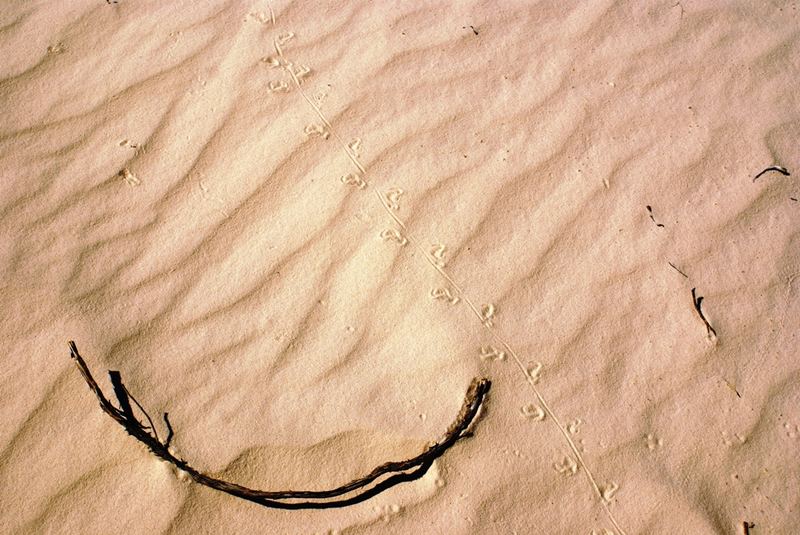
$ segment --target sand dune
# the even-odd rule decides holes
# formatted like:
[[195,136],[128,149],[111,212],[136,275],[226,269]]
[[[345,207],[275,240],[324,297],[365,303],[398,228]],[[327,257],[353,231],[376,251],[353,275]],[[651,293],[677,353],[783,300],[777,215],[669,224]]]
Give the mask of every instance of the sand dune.
[[[83,0],[72,2],[8,2],[0,15],[0,326],[5,350],[0,388],[0,533],[368,533],[741,534],[800,532],[800,362],[797,358],[800,194],[800,99],[797,91],[800,8],[795,2],[410,2],[153,2]],[[325,489],[362,475],[384,461],[414,456],[448,429],[472,377],[489,377],[494,385],[471,435],[439,458],[425,475],[351,507],[311,511],[271,510],[195,484],[153,455],[103,413],[68,356],[67,340],[75,340],[104,389],[111,390],[104,370],[119,369],[128,388],[154,414],[168,412],[176,432],[171,450],[207,473],[260,489]]]

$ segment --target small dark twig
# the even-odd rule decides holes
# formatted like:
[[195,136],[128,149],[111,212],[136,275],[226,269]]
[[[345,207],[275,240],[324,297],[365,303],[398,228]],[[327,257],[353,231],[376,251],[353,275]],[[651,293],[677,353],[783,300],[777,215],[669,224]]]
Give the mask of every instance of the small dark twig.
[[754,528],[755,524],[744,520],[743,525],[743,529],[744,535],[750,535],[750,528]]
[[770,166],[760,172],[753,178],[753,183],[760,177],[766,173],[772,171],[778,172],[785,176],[791,176],[789,171],[785,168],[781,166]]
[[318,491],[264,491],[252,489],[204,474],[170,452],[168,446],[174,434],[166,412],[164,418],[169,434],[163,443],[159,441],[153,428],[153,434],[147,432],[142,424],[135,418],[128,402],[128,394],[117,372],[112,372],[112,383],[121,408],[114,407],[102,392],[79,353],[74,342],[69,341],[70,353],[90,389],[94,392],[103,410],[123,427],[128,433],[148,447],[153,454],[183,471],[197,483],[267,507],[286,509],[319,509],[345,506],[361,502],[399,483],[418,479],[424,475],[436,459],[440,457],[460,439],[465,438],[491,386],[489,379],[473,379],[459,414],[440,440],[429,445],[422,453],[408,460],[387,462],[377,467],[366,475],[333,489]]
[[668,264],[679,273],[688,279],[689,277],[681,270],[677,267],[671,262],[668,261]]
[[652,208],[650,205],[647,205],[646,208],[648,210],[650,219],[655,223],[657,227],[662,228],[664,227],[664,224],[658,223],[655,221]]
[[711,325],[702,312],[701,305],[703,298],[702,296],[698,297],[696,294],[696,288],[692,288],[691,292],[693,298],[694,306],[700,317],[704,322],[708,332],[709,336],[713,333],[714,337],[718,336],[715,330]]

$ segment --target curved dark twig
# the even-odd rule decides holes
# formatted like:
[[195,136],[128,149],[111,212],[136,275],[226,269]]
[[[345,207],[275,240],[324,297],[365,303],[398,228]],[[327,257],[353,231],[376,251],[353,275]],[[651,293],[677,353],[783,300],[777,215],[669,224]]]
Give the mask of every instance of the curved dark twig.
[[779,172],[781,174],[785,176],[791,176],[791,173],[785,168],[781,166],[771,166],[766,168],[760,172],[752,179],[754,183],[758,178],[767,173],[771,171]]
[[[114,419],[131,435],[147,446],[153,454],[166,461],[188,474],[195,482],[240,498],[269,507],[287,509],[317,509],[347,506],[363,501],[395,485],[420,478],[425,474],[435,460],[460,439],[469,436],[468,429],[474,420],[491,386],[489,379],[473,379],[459,414],[440,440],[431,444],[420,454],[408,460],[387,462],[377,467],[366,475],[333,489],[318,491],[264,491],[252,489],[204,474],[170,452],[169,445],[174,434],[166,412],[163,417],[169,433],[164,442],[160,441],[149,416],[123,385],[118,371],[109,371],[111,380],[120,408],[115,407],[105,396],[80,355],[74,342],[69,341],[70,354],[90,388],[98,399],[101,409]],[[134,401],[150,423],[150,432],[134,416],[128,397]],[[341,497],[356,492],[353,496]]]
[[697,296],[696,292],[696,288],[692,288],[691,292],[693,298],[694,306],[701,319],[702,319],[707,329],[707,334],[711,337],[712,333],[715,338],[717,335],[716,331],[705,316],[702,310],[702,302],[705,297]]

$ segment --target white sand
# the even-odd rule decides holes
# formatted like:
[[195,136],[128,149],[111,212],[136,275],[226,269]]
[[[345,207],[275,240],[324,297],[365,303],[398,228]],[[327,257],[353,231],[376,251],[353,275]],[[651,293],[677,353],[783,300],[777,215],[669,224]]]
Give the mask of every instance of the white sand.
[[[798,357],[800,176],[800,7],[797,2],[421,2],[182,2],[77,0],[66,2],[6,2],[0,12],[0,327],[4,349],[0,397],[0,533],[127,533],[740,534],[800,533],[800,361]],[[488,376],[494,384],[474,435],[444,454],[424,477],[342,510],[284,511],[261,507],[186,481],[102,413],[69,357],[66,341],[73,338],[104,388],[111,392],[104,370],[119,369],[129,389],[155,416],[168,410],[176,432],[172,450],[202,470],[258,489],[331,488],[383,462],[412,456],[441,435],[456,415],[471,377]],[[695,287],[717,336],[710,336],[691,299]],[[792,176],[771,172],[752,182],[758,171],[783,165]]]

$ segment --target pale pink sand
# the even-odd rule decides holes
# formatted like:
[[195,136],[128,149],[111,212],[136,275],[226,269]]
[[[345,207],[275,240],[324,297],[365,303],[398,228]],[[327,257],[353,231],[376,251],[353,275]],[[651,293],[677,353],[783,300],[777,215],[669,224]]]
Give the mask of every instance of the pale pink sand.
[[[0,328],[4,349],[0,398],[0,531],[4,533],[167,533],[738,534],[752,521],[751,534],[800,534],[800,362],[798,358],[800,177],[800,7],[797,2],[362,2],[72,2],[6,2],[0,13]],[[103,413],[68,357],[66,341],[74,338],[104,388],[107,369],[116,369],[151,414],[169,411],[176,433],[173,450],[202,470],[260,489],[325,488],[345,482],[384,461],[414,455],[448,428],[472,376],[490,376],[494,385],[473,437],[458,443],[423,477],[349,508],[308,512],[270,510],[193,484],[154,457]],[[691,299],[693,286],[718,337],[709,337]],[[770,164],[788,168],[790,178],[775,172],[751,179]]]

